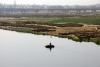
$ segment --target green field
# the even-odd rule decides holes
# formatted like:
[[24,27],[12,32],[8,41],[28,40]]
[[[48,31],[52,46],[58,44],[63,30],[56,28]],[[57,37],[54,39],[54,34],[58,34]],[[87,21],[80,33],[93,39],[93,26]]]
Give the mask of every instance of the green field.
[[44,21],[56,23],[71,22],[75,22],[80,23],[80,22],[84,23],[87,22],[85,23],[92,22],[100,22],[100,17],[88,18],[84,18],[78,17],[80,18],[75,17],[77,18],[73,17],[74,18],[68,17],[70,18],[17,18],[14,20],[20,20],[18,21],[27,20],[37,21],[41,21],[44,22],[42,21],[46,22]]
[[99,17],[97,18],[67,18],[55,20],[50,21],[53,22],[58,22],[56,23],[61,22],[79,22],[77,23],[81,22],[85,22],[83,23],[88,22],[100,22],[100,18]]

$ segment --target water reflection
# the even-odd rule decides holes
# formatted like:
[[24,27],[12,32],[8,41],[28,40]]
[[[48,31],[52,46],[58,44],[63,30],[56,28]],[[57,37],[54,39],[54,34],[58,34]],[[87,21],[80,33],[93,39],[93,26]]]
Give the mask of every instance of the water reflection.
[[48,46],[47,44],[45,47],[49,49],[50,49],[50,52],[51,52],[51,49],[55,47],[56,46],[52,45],[51,41]]

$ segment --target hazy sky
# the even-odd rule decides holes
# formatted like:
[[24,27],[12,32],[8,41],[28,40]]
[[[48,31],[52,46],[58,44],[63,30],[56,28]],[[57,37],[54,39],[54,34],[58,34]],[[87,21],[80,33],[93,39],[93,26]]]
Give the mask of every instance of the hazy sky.
[[[98,4],[100,3],[100,0],[16,0],[16,3],[19,4],[39,4],[37,5],[41,4],[40,5],[44,4],[53,5],[85,5]],[[14,2],[14,0],[0,0],[0,3],[11,4],[15,3]]]

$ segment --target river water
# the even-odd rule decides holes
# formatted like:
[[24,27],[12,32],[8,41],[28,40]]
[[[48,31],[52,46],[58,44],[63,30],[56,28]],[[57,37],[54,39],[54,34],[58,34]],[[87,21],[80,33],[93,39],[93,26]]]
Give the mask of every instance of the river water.
[[[0,30],[0,67],[100,67],[100,46],[95,44],[96,43],[88,42],[77,42],[63,38],[54,37],[53,35],[52,39],[50,36],[37,35],[26,33],[15,32],[15,31]],[[55,47],[56,48],[52,48],[51,52],[49,49],[45,48],[45,45],[49,44],[51,42]]]

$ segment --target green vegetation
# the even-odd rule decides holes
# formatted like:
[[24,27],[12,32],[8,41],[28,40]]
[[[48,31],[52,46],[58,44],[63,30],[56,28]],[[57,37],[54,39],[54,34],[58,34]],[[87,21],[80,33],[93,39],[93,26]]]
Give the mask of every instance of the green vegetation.
[[[70,16],[68,16],[66,14],[65,15],[57,15],[56,14],[54,15],[53,14],[49,16],[48,15],[43,15],[43,16],[42,15],[40,16],[40,15],[33,15],[31,16],[30,15],[28,16],[27,15],[25,16],[25,15],[23,15],[21,16],[19,15],[19,16],[18,15],[16,16],[16,15],[13,17],[12,15],[11,17],[6,17],[6,16],[0,18],[0,20],[1,22],[0,22],[0,29],[12,30],[11,31],[18,31],[18,32],[32,33],[32,34],[37,34],[37,35],[51,35],[51,36],[56,36],[61,38],[68,38],[68,39],[71,39],[75,41],[82,42],[83,41],[89,42],[90,41],[90,42],[93,42],[97,44],[100,45],[100,37],[99,37],[100,35],[99,35],[100,33],[98,33],[98,36],[97,36],[95,38],[93,37],[92,36],[94,36],[94,34],[96,35],[97,33],[96,31],[100,31],[100,16],[95,16],[94,14],[93,16],[89,16],[87,15],[87,16],[78,16],[78,15],[72,16],[70,15]],[[77,34],[81,36],[86,36],[86,38],[84,37],[83,38],[79,37],[79,38],[77,36],[71,36]],[[50,31],[46,31],[46,30],[51,30],[51,29],[56,30],[52,32],[52,34],[50,33]],[[86,35],[91,34],[92,35],[91,37],[87,38],[87,36]],[[88,34],[84,35],[85,30],[86,32],[90,32],[90,33],[88,33]],[[56,23],[66,23],[66,24],[56,24]],[[79,23],[83,23],[83,24],[79,24]],[[86,26],[84,26],[84,23]],[[82,32],[82,33],[79,33],[79,32]],[[97,25],[95,25],[96,23]],[[35,30],[37,30],[36,32]],[[90,24],[87,23],[90,23]],[[84,31],[84,32],[81,31]],[[8,22],[8,21],[10,21]],[[35,21],[37,21],[35,22]],[[75,23],[77,23],[75,24]],[[92,24],[94,24],[92,25]],[[42,29],[42,28],[44,28]],[[48,17],[47,17],[48,16]],[[90,25],[91,24],[91,25]],[[54,26],[54,27],[53,26]],[[96,33],[95,33],[96,32]],[[83,33],[83,34],[82,33]],[[82,35],[81,34],[82,34]]]
[[88,18],[76,17],[70,17],[66,18],[15,18],[16,21],[20,21],[25,20],[23,21],[27,20],[26,21],[30,20],[35,21],[44,21],[56,23],[70,22],[74,22],[78,23],[81,22],[85,23],[86,22],[87,23],[92,22],[96,22],[94,23],[98,22],[96,23],[100,22],[100,17],[92,17]]
[[54,20],[50,21],[53,22],[57,22],[55,23],[62,22],[85,22],[83,23],[88,22],[100,22],[100,17],[96,17],[98,18],[65,18]]
[[99,45],[100,45],[100,37],[96,38],[91,39],[91,41]]

